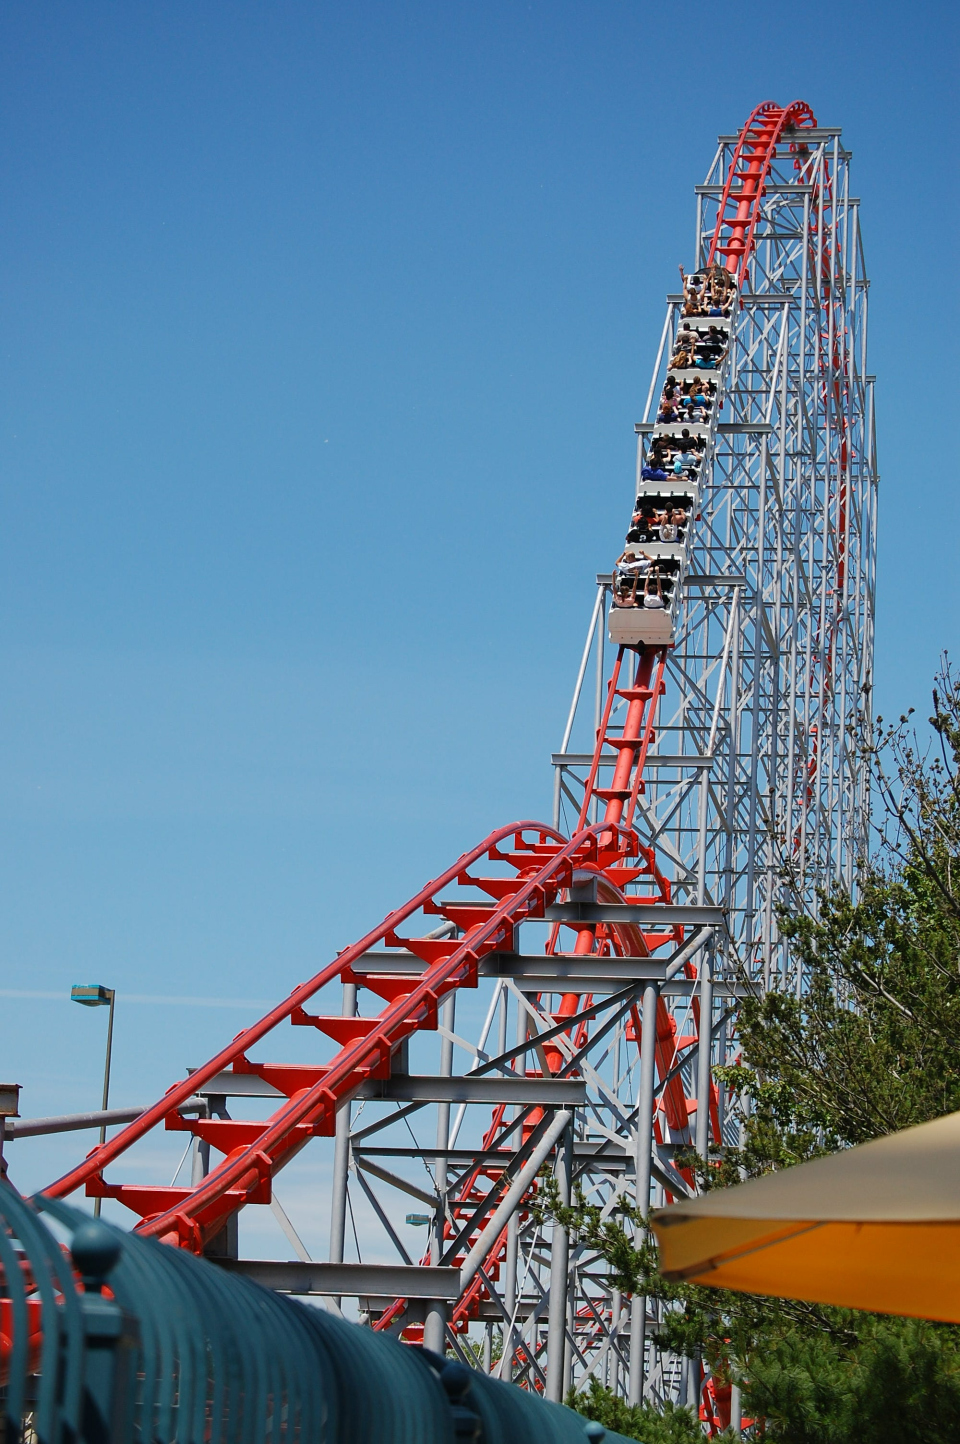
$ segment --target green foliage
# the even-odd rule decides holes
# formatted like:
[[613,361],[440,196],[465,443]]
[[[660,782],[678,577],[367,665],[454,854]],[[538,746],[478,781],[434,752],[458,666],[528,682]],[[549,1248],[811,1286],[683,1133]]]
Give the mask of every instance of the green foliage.
[[703,1434],[691,1411],[668,1404],[662,1413],[649,1405],[631,1406],[592,1378],[587,1391],[579,1395],[571,1391],[566,1400],[567,1404],[588,1418],[599,1422],[607,1429],[633,1439],[642,1440],[644,1444],[702,1444]]
[[[945,662],[934,688],[933,745],[922,751],[905,717],[891,729],[879,724],[872,756],[881,844],[861,873],[855,897],[840,890],[822,897],[816,920],[790,903],[790,877],[786,871],[780,925],[802,962],[807,983],[801,998],[777,992],[745,1001],[740,1020],[741,1062],[716,1072],[741,1116],[741,1147],[676,1161],[694,1167],[702,1187],[723,1186],[960,1110],[960,683]],[[960,1439],[960,1328],[667,1283],[657,1274],[655,1249],[634,1213],[606,1220],[580,1197],[565,1212],[547,1187],[543,1205],[609,1263],[617,1286],[626,1292],[638,1289],[663,1302],[658,1342],[676,1352],[703,1356],[718,1375],[742,1382],[744,1415],[758,1419],[755,1431],[773,1444],[938,1444]],[[686,1434],[656,1434],[650,1410],[635,1413],[596,1386],[576,1407],[609,1411],[609,1427],[641,1439],[686,1438]],[[657,1427],[680,1428],[676,1412],[657,1417]]]
[[740,1025],[744,1063],[720,1073],[733,1094],[751,1099],[743,1153],[724,1162],[754,1174],[896,1131],[960,1108],[960,1073],[955,1064],[960,1046],[960,895],[954,891],[960,846],[960,684],[945,663],[934,690],[933,750],[922,753],[904,718],[894,728],[879,729],[872,760],[881,810],[881,846],[861,877],[855,900],[842,890],[821,898],[816,921],[786,905],[779,922],[802,962],[808,982],[802,999],[776,992],[745,1002]]
[[659,1278],[656,1246],[637,1210],[622,1200],[617,1215],[604,1219],[600,1208],[587,1202],[581,1190],[577,1189],[572,1206],[562,1204],[557,1181],[546,1165],[540,1174],[538,1195],[531,1207],[531,1213],[541,1223],[549,1218],[576,1234],[577,1240],[606,1262],[611,1285],[625,1293],[649,1290]]
[[[472,1356],[476,1363],[477,1367],[482,1367],[485,1353],[485,1342],[482,1338],[478,1340],[467,1338],[461,1341],[461,1348]],[[491,1346],[491,1363],[495,1364],[502,1358],[504,1341],[502,1328],[494,1328],[492,1333]]]
[[945,1444],[960,1437],[960,1332],[917,1321],[849,1314],[856,1341],[841,1348],[829,1336],[792,1331],[753,1353],[750,1363],[750,1383],[746,1395],[751,1408],[766,1419],[767,1438],[782,1444],[933,1444]]

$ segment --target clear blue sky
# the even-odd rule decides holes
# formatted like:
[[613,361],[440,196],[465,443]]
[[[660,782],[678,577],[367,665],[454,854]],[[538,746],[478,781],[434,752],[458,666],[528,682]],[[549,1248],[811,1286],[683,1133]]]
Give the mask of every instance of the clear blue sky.
[[[258,3],[78,3],[6,4],[0,23],[0,273],[2,277],[0,664],[2,839],[1,986],[58,998],[0,998],[0,1075],[25,1084],[23,1113],[35,1115],[96,1104],[104,1018],[61,1002],[73,981],[104,981],[120,990],[114,1099],[144,1103],[253,1016],[247,1007],[128,1003],[130,995],[245,1000],[279,997],[495,824],[550,813],[549,751],[558,743],[597,569],[608,565],[621,527],[637,419],[677,262],[691,262],[694,194],[720,132],[733,132],[759,100],[804,98],[852,147],[872,284],[870,362],[877,374],[883,498],[877,675],[881,711],[924,705],[939,649],[955,644],[958,595],[955,396],[937,384],[956,322],[955,6],[828,3],[697,8],[629,3]],[[58,1145],[14,1145],[22,1186],[40,1184],[90,1144],[78,1136]]]

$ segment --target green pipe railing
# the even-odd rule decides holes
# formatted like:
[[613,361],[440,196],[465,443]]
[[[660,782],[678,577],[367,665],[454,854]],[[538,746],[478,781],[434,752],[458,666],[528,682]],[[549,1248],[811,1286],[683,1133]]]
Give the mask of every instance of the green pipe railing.
[[0,1444],[589,1444],[627,1444],[621,1437],[539,1396],[271,1291],[189,1253],[131,1234],[42,1195],[30,1203],[0,1184]]

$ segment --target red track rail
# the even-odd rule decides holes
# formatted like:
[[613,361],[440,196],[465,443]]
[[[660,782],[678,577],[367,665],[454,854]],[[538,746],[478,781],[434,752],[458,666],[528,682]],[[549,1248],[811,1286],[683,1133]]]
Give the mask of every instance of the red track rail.
[[707,264],[723,257],[722,263],[735,277],[743,290],[754,243],[766,182],[784,130],[791,128],[814,127],[817,121],[806,102],[796,101],[784,109],[771,102],[764,102],[753,111],[740,135],[726,180]]

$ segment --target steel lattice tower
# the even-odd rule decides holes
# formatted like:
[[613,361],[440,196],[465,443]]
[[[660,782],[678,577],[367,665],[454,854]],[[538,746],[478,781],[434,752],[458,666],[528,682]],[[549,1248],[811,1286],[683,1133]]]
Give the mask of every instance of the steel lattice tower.
[[[877,487],[872,378],[866,372],[867,282],[856,198],[850,195],[849,156],[835,128],[811,128],[803,133],[803,153],[785,149],[771,167],[758,223],[748,285],[742,298],[710,474],[694,539],[680,636],[666,663],[668,686],[658,720],[658,754],[650,754],[641,832],[673,866],[674,885],[691,900],[715,902],[728,910],[730,955],[763,983],[798,984],[774,918],[777,903],[788,895],[815,912],[817,890],[838,880],[853,888],[866,849],[870,786],[860,759],[871,730]],[[722,137],[704,184],[697,187],[697,264],[707,263],[737,137]],[[567,752],[582,700],[585,665],[577,681],[571,717],[556,766],[555,819],[563,822],[571,802],[579,809],[588,757]],[[637,471],[682,305],[683,295],[671,295],[639,433]],[[586,649],[597,648],[610,577],[601,576]]]
[[[872,377],[866,367],[868,289],[857,200],[850,192],[850,158],[836,129],[809,125],[778,148],[764,182],[723,390],[723,403],[694,537],[677,642],[667,655],[655,750],[647,755],[637,828],[672,880],[675,899],[723,907],[726,925],[716,933],[715,977],[731,986],[746,977],[763,987],[802,989],[804,981],[777,926],[778,905],[817,911],[818,891],[839,883],[853,891],[868,842],[869,774],[862,757],[871,732],[877,481]],[[592,741],[600,725],[600,689],[592,706],[583,695],[589,662],[605,673],[604,624],[612,578],[602,573],[568,723],[555,766],[555,819],[560,825],[581,810],[593,752],[574,753],[570,744],[585,721]],[[742,135],[722,137],[704,183],[696,188],[696,266],[714,259],[729,228],[719,222],[737,195],[738,151]],[[671,294],[638,436],[637,483],[684,298]],[[712,1063],[736,1056],[733,1022],[714,1031]],[[699,1151],[706,1152],[707,1128],[694,1130]],[[685,1092],[694,1093],[692,1067]]]

